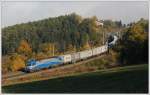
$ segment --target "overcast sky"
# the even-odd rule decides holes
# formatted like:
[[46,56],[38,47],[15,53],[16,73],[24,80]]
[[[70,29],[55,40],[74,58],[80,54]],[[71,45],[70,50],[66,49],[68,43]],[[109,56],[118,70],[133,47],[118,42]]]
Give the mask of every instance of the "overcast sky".
[[82,1],[74,2],[69,2],[65,1],[67,2],[2,2],[2,27],[10,26],[16,24],[32,21],[34,21],[50,17],[53,17],[68,14],[75,12],[83,17],[87,17],[96,16],[99,18],[97,19],[104,19],[121,20],[122,22],[127,24],[127,23],[139,20],[140,18],[144,18],[148,19],[148,2],[140,1],[139,2],[135,1],[131,2],[132,1],[126,1],[122,2],[116,1],[115,2],[111,1],[104,2],[100,1],[96,2],[80,2]]

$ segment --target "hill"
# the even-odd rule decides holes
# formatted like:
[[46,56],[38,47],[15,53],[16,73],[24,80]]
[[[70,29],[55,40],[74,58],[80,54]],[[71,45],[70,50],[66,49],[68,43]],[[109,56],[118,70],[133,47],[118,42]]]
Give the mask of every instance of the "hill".
[[148,93],[148,66],[147,64],[144,64],[140,65],[136,65],[121,67],[119,67],[111,69],[106,69],[106,70],[89,73],[82,74],[71,76],[59,78],[52,79],[23,84],[14,85],[10,86],[6,86],[2,87],[2,92],[5,93]]
[[[24,67],[24,63],[26,63],[28,59],[39,59],[48,58],[54,56],[76,52],[84,50],[103,45],[104,37],[106,41],[106,32],[109,31],[117,31],[123,28],[121,21],[112,21],[110,20],[100,21],[104,23],[103,27],[99,25],[98,26],[99,20],[96,16],[95,16],[88,18],[84,18],[79,15],[72,13],[73,14],[64,15],[56,17],[52,17],[41,20],[25,23],[18,24],[11,26],[6,27],[2,29],[2,59],[2,63],[7,63],[2,65],[3,69],[2,68],[2,73],[6,73],[14,71],[22,70]],[[20,61],[17,60],[19,59]]]
[[[18,24],[11,26],[6,27],[2,29],[2,41],[4,42],[2,48],[2,54],[4,55],[12,53],[18,53],[25,54],[29,55],[29,53],[24,50],[20,50],[19,47],[23,42],[28,44],[25,46],[29,45],[32,50],[32,53],[48,52],[49,50],[49,54],[52,54],[52,48],[55,47],[55,53],[63,53],[67,51],[73,51],[77,50],[78,51],[89,47],[89,45],[95,46],[97,45],[101,45],[102,43],[102,33],[107,30],[108,31],[112,31],[113,29],[117,29],[122,27],[121,21],[112,21],[108,20],[104,21],[104,26],[103,28],[99,26],[98,26],[96,21],[98,20],[96,16],[94,16],[90,18],[84,18],[79,15],[72,13],[72,14],[55,17],[32,22]],[[29,49],[30,48],[26,49],[29,50]]]

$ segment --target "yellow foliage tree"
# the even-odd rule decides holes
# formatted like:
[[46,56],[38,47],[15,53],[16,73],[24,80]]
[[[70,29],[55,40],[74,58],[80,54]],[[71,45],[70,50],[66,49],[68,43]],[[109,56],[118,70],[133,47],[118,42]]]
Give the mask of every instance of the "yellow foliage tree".
[[49,55],[47,56],[52,56],[54,52],[55,48],[55,45],[51,43],[45,43],[41,45],[40,44],[40,48],[43,50],[41,51],[47,54]]
[[86,42],[83,46],[83,50],[86,49],[90,49],[90,46],[88,42]]
[[32,53],[32,49],[28,42],[26,40],[22,40],[20,43],[19,47],[17,48],[17,52],[20,54],[30,55]]
[[67,48],[67,50],[72,52],[77,50],[76,49],[72,44],[69,44]]
[[20,55],[16,54],[13,54],[10,58],[8,62],[8,66],[6,66],[10,69],[12,70],[10,71],[17,71],[23,69],[25,66],[25,62],[24,58]]
[[143,42],[147,37],[146,38],[147,33],[145,32],[144,31],[144,30],[140,24],[136,24],[131,27],[131,33],[133,34],[128,37],[133,40],[142,41]]
[[96,21],[97,23],[97,17],[95,16],[94,15],[91,19],[91,30],[94,32],[98,32],[99,30],[99,26],[98,28]]

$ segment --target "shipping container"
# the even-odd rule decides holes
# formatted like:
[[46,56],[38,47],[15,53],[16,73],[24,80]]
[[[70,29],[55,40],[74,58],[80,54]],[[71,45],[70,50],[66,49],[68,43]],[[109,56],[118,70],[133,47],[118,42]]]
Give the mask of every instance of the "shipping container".
[[107,51],[107,45],[103,45],[105,46],[102,46],[102,52],[100,53],[103,53]]
[[87,50],[80,52],[80,59],[84,59],[92,56],[92,50]]
[[93,48],[92,50],[93,56],[98,55],[99,51],[98,53],[98,48]]
[[102,47],[96,47],[98,48],[94,48],[93,51],[93,56],[96,55],[101,54],[102,50]]
[[62,59],[64,64],[65,63],[71,62],[71,54],[68,54],[60,56]]
[[109,46],[105,45],[105,52],[108,51],[108,47]]
[[78,52],[76,53],[71,54],[71,58],[72,62],[74,62],[80,60],[80,53]]

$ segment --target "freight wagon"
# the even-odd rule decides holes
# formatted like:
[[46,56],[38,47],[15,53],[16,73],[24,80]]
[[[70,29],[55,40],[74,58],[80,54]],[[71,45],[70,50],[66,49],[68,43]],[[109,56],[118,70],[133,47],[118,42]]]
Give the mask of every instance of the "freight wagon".
[[87,50],[80,52],[80,59],[85,59],[92,56],[92,50]]
[[105,45],[101,47],[101,53],[103,53],[107,51],[108,50],[108,46],[106,45]]
[[80,60],[80,52],[76,52],[78,53],[72,53],[71,55],[71,59],[72,63],[73,63]]
[[93,56],[101,54],[102,48],[101,47],[97,47],[97,48],[92,49],[93,53]]
[[65,55],[63,55],[59,56],[60,60],[62,60],[63,63],[70,63],[71,61],[71,55],[69,54]]

